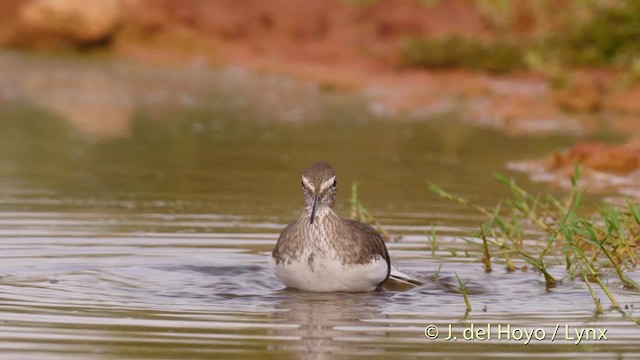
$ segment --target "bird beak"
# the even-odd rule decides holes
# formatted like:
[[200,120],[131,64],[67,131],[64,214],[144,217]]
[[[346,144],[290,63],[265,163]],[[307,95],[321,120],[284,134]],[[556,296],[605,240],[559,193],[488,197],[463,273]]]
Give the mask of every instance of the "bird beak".
[[310,219],[310,223],[313,224],[316,212],[318,205],[319,195],[315,195],[314,198],[312,209],[311,217]]

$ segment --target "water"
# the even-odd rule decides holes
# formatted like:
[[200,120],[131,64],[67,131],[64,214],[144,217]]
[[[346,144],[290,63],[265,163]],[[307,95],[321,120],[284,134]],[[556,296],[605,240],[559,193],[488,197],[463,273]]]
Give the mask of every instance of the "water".
[[[528,188],[547,189],[504,167],[508,161],[535,158],[577,140],[569,136],[511,137],[500,132],[460,124],[453,115],[435,119],[379,118],[368,112],[372,105],[352,94],[325,92],[313,84],[297,83],[282,77],[248,74],[234,67],[212,72],[196,61],[181,68],[144,67],[106,60],[34,59],[5,53],[0,60],[0,359],[124,359],[273,358],[329,359],[362,356],[374,358],[422,357],[487,358],[522,356],[532,358],[594,357],[627,359],[639,356],[640,328],[609,308],[607,297],[598,292],[607,311],[598,317],[584,282],[567,280],[548,290],[541,275],[531,269],[507,273],[498,261],[492,274],[483,272],[478,247],[463,240],[484,218],[428,193],[427,180],[483,205],[491,206],[507,192],[492,180],[494,170],[511,175]],[[367,294],[315,294],[284,289],[265,263],[281,229],[296,218],[303,204],[299,180],[304,167],[315,160],[327,160],[337,169],[340,187],[337,211],[348,216],[350,187],[358,179],[360,198],[398,240],[387,244],[399,267],[425,281],[425,286],[408,291],[385,291]],[[613,273],[606,279],[620,304],[640,308],[640,294],[622,288]],[[466,281],[473,310],[467,315],[454,273]],[[575,330],[592,329],[595,336],[606,330],[606,339],[576,341]],[[473,329],[491,327],[492,339],[477,333],[471,341],[463,338]],[[438,231],[438,248],[432,251],[424,232]],[[436,340],[427,339],[424,328],[434,324],[440,332]],[[565,271],[557,265],[550,270],[561,278]],[[450,326],[458,340],[445,340]],[[538,335],[527,342],[522,332]]]

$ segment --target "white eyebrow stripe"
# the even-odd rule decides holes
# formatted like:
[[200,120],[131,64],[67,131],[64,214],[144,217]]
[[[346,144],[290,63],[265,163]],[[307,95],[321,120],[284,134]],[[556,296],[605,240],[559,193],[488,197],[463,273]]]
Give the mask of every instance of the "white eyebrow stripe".
[[311,189],[313,188],[310,183],[308,179],[303,175],[302,177],[302,181],[307,188]]
[[334,176],[325,181],[321,184],[320,192],[322,192],[328,188],[330,186],[332,186],[335,180],[336,176]]

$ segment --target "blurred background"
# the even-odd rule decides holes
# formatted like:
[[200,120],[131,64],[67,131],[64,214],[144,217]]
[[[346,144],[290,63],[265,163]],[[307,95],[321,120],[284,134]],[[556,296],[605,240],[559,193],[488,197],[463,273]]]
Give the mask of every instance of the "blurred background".
[[[532,174],[533,178],[563,182],[575,162],[585,163],[591,170],[606,172],[604,183],[595,176],[596,188],[628,180],[640,164],[638,145],[640,105],[640,5],[633,0],[587,1],[413,0],[260,1],[98,0],[87,3],[71,0],[4,0],[0,5],[0,87],[0,112],[6,151],[17,152],[22,145],[9,145],[21,137],[59,151],[66,147],[75,158],[87,155],[73,140],[89,140],[93,149],[129,141],[149,156],[148,146],[160,146],[182,166],[190,162],[210,162],[196,166],[230,174],[232,167],[247,167],[235,175],[259,166],[276,171],[280,166],[290,177],[318,158],[344,162],[349,180],[353,167],[362,167],[362,177],[369,177],[363,162],[391,169],[420,151],[405,149],[412,138],[426,147],[442,141],[445,153],[429,154],[456,161],[465,146],[481,148],[480,142],[459,134],[489,128],[508,138],[539,141],[548,136],[572,137],[553,146],[534,147],[523,157],[512,157],[495,165],[499,171],[511,160],[532,160],[508,166]],[[347,136],[346,131],[358,127],[354,135],[393,123],[393,130],[380,137]],[[275,181],[264,187],[285,191],[284,179],[270,173],[263,181]],[[237,181],[209,189],[247,191]],[[136,160],[129,151],[117,161],[119,167]],[[53,141],[49,126],[61,134],[57,145],[46,145]],[[441,136],[414,129],[431,125]],[[259,148],[260,159],[252,160],[248,153]],[[404,169],[428,168],[417,161]],[[399,189],[389,195],[387,200],[404,196]],[[183,182],[167,179],[167,189]],[[140,167],[129,163],[132,168],[119,172],[139,171]],[[66,181],[74,172],[61,169]],[[485,157],[493,157],[497,149],[488,149]],[[38,155],[40,163],[55,167]],[[108,160],[90,160],[92,166]],[[43,156],[54,156],[47,147]],[[361,151],[376,148],[379,154]],[[94,183],[82,178],[84,187]],[[465,130],[441,130],[446,126]]]
[[[304,169],[315,160],[327,161],[336,168],[340,185],[337,212],[348,217],[353,184],[357,184],[358,197],[398,241],[388,244],[392,255],[407,271],[427,277],[443,262],[477,281],[475,304],[490,306],[482,321],[521,321],[524,325],[553,327],[560,317],[579,323],[592,320],[592,302],[581,284],[544,289],[536,272],[483,274],[472,260],[476,248],[463,240],[486,218],[429,193],[427,180],[480,205],[493,206],[510,191],[493,180],[494,172],[507,174],[528,190],[565,194],[575,163],[582,163],[591,203],[614,202],[640,198],[640,2],[633,0],[304,0],[0,0],[0,277],[0,347],[11,349],[0,358],[100,358],[197,358],[221,350],[264,358],[276,348],[283,357],[342,354],[424,354],[423,325],[430,321],[450,322],[460,305],[459,294],[440,288],[398,295],[394,306],[386,297],[309,299],[285,292],[266,266],[266,258],[282,228],[298,216],[303,203],[299,180]],[[637,328],[606,313],[597,324],[611,327],[618,340],[587,347],[590,352],[635,352],[638,342]],[[460,352],[525,351],[521,344],[473,343]],[[560,352],[579,357],[583,348],[549,344],[535,348],[551,357]],[[618,288],[621,303],[638,304],[637,293]],[[436,230],[441,247],[436,251],[424,235]],[[429,353],[451,351],[451,344],[439,343]]]

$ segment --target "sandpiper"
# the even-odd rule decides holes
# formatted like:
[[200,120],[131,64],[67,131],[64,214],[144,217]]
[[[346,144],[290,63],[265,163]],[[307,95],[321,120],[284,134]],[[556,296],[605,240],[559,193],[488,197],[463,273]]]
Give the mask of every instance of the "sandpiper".
[[305,198],[305,207],[298,220],[288,225],[281,233],[269,261],[276,275],[286,286],[303,290],[323,292],[364,292],[376,290],[391,276],[405,282],[414,283],[392,266],[388,251],[381,235],[372,227],[364,223],[338,216],[332,208],[336,199],[337,183],[335,171],[328,163],[316,162],[306,169],[302,177],[302,186]]

